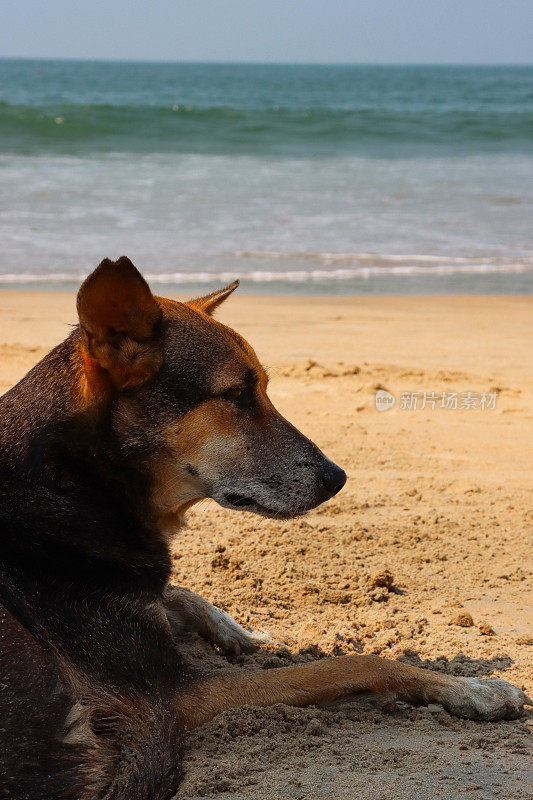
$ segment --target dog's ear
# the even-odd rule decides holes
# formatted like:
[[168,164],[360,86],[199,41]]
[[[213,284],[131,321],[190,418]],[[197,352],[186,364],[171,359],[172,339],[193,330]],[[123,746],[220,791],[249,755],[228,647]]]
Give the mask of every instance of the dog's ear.
[[190,307],[203,313],[208,315],[212,315],[216,309],[239,285],[239,280],[235,280],[234,282],[223,288],[215,291],[203,297],[197,298],[186,303]]
[[124,256],[114,262],[106,258],[82,284],[77,297],[77,308],[82,332],[85,355],[108,373],[114,387],[118,389],[143,384],[159,369],[162,360],[157,337],[162,315],[161,309],[145,280],[129,259]]

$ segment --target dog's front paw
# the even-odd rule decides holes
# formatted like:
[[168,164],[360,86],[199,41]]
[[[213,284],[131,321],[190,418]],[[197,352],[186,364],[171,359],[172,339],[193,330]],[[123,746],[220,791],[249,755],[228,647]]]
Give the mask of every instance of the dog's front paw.
[[533,703],[522,690],[499,678],[491,678],[481,679],[473,677],[461,677],[455,679],[454,683],[441,699],[442,704],[446,710],[460,717],[490,721],[502,719],[516,719],[523,715],[525,706]]
[[265,633],[247,631],[234,620],[230,615],[218,608],[202,597],[182,587],[169,586],[165,591],[164,600],[164,607],[172,633],[176,636],[192,632],[196,633],[227,654],[236,656],[242,653],[248,654],[253,652],[266,642],[270,641],[270,637]]
[[248,654],[252,653],[271,638],[265,633],[252,631],[248,631],[238,624],[230,615],[212,605],[212,611],[206,620],[206,636],[212,644],[220,648],[225,655],[239,656],[241,653]]

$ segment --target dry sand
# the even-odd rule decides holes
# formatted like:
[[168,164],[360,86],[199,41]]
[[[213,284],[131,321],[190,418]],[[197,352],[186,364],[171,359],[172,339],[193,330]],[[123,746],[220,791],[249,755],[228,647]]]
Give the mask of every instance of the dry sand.
[[[333,653],[366,652],[402,658],[456,674],[501,676],[533,692],[532,568],[533,390],[532,358],[533,320],[531,297],[354,298],[324,299],[238,297],[229,300],[219,316],[249,338],[271,373],[271,396],[282,412],[348,471],[348,482],[340,496],[300,520],[278,522],[226,511],[206,502],[190,513],[188,527],[180,532],[174,544],[175,579],[228,610],[243,624],[268,631],[277,641],[269,651],[230,662],[199,641],[189,640],[190,657],[208,669],[269,668]],[[178,798],[241,798],[245,800],[344,798],[363,800],[532,799],[531,719],[491,724],[460,721],[436,707],[414,709],[402,704],[391,713],[370,698],[355,698],[324,709],[250,708],[224,714],[194,734],[186,761],[187,773]],[[0,293],[0,390],[5,391],[65,334],[75,318],[73,295],[5,292]],[[400,394],[406,392],[499,392],[495,410],[399,409]],[[375,409],[374,394],[382,386],[398,397],[395,409],[380,413]]]

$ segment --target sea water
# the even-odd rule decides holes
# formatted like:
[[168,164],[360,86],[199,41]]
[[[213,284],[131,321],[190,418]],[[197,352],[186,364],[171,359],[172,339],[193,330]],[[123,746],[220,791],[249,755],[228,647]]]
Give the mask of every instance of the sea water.
[[156,290],[189,294],[241,278],[244,291],[315,293],[520,293],[533,291],[533,67],[239,65],[15,60],[0,60],[0,286],[72,288],[105,256],[127,255],[148,275]]

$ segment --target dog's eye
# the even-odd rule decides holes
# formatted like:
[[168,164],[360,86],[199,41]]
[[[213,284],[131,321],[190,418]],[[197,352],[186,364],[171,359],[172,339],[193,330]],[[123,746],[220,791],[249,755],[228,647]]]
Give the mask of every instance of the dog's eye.
[[241,410],[251,410],[255,405],[255,394],[253,388],[249,387],[243,388],[236,388],[229,389],[220,395],[222,398],[230,402]]
[[232,388],[225,391],[222,396],[226,399],[238,403],[243,403],[245,399],[246,394],[246,390],[242,388]]
[[257,406],[256,383],[258,381],[251,376],[252,379],[247,379],[243,385],[229,388],[219,394],[220,398],[228,401],[242,410],[252,410]]

